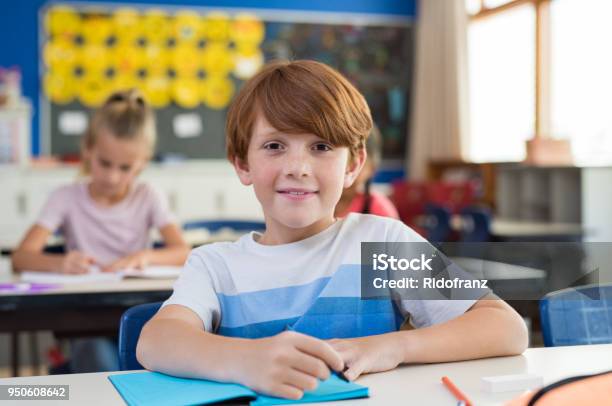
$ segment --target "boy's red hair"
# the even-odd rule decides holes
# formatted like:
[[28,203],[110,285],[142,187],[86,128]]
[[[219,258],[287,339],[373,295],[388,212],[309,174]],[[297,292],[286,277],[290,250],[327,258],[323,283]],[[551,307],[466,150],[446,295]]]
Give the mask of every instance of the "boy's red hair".
[[236,157],[246,162],[248,148],[254,123],[258,113],[262,113],[272,127],[280,131],[290,133],[309,133],[317,135],[334,145],[348,147],[352,158],[362,148],[372,127],[372,121],[369,108],[364,98],[355,87],[338,72],[326,65],[315,61],[305,60],[290,61],[278,61],[268,64],[245,84],[229,107],[226,123],[226,150],[228,159],[233,162]]

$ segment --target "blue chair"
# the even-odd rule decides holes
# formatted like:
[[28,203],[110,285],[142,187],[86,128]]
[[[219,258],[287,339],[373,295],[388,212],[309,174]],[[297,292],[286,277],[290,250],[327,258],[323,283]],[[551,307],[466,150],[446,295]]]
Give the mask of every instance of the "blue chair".
[[194,221],[183,224],[183,230],[187,231],[197,229],[207,229],[209,232],[214,233],[226,228],[236,231],[242,231],[246,232],[255,231],[265,231],[265,223],[260,221],[225,220],[210,220],[208,221]]
[[427,204],[425,208],[425,223],[423,226],[426,231],[426,235],[428,240],[433,243],[449,242],[452,231],[450,221],[451,223],[451,213],[446,207],[431,204]]
[[121,370],[132,370],[143,369],[136,358],[136,346],[142,329],[145,323],[152,318],[154,314],[158,311],[161,306],[162,302],[150,303],[133,306],[123,313],[120,322],[118,346],[119,348],[119,364]]
[[588,285],[549,293],[540,300],[540,310],[542,330],[544,342],[547,347],[554,346],[612,343],[612,284],[605,285]]
[[467,207],[461,211],[462,225],[460,232],[460,242],[469,242],[473,243],[480,242],[488,242],[490,239],[491,215],[489,210],[477,207]]

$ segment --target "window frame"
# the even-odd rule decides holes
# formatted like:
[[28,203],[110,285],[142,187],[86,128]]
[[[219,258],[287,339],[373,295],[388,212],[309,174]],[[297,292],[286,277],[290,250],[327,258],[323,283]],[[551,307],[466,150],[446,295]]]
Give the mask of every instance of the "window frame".
[[534,8],[536,21],[535,24],[536,38],[535,51],[535,114],[534,121],[535,125],[533,138],[536,139],[548,137],[552,126],[551,116],[551,29],[550,4],[552,0],[513,0],[499,6],[491,8],[486,8],[484,0],[480,0],[480,11],[468,17],[470,22],[476,21],[506,12],[520,6],[527,4],[532,4]]

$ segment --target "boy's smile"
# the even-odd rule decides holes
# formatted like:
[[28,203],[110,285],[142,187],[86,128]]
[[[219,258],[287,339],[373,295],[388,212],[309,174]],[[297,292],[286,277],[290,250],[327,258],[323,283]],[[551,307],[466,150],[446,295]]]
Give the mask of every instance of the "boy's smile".
[[344,188],[350,186],[363,164],[363,157],[358,157],[349,164],[349,147],[335,146],[317,135],[306,133],[295,134],[280,131],[271,126],[261,113],[254,123],[247,156],[247,162],[237,161],[235,165],[242,184],[253,185],[256,195],[262,206],[266,220],[266,232],[259,242],[267,244],[281,244],[301,240],[322,231],[334,222],[334,210]]
[[301,201],[315,196],[318,192],[318,190],[311,190],[300,188],[282,188],[276,191],[281,194],[288,199],[292,200]]

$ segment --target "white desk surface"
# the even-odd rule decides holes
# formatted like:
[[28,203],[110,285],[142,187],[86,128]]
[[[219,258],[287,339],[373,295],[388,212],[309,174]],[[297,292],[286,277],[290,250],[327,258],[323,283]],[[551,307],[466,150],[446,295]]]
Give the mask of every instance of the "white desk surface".
[[[499,405],[510,399],[519,395],[522,391],[491,394],[484,392],[481,388],[481,377],[499,375],[529,373],[543,376],[545,385],[570,376],[600,372],[612,369],[612,344],[528,349],[523,355],[461,362],[424,365],[404,366],[392,371],[364,376],[358,379],[357,383],[368,386],[370,390],[370,398],[357,400],[326,403],[321,405],[349,406],[354,405],[418,405],[455,406],[457,402],[448,390],[441,384],[440,378],[445,375],[450,377],[475,405]],[[33,404],[45,406],[58,405],[121,405],[125,403],[107,378],[109,373],[82,374],[11,378],[0,379],[0,385],[53,384],[70,385],[70,401],[28,401],[28,405]],[[16,406],[24,403],[21,401],[15,401]]]
[[491,234],[498,236],[509,237],[551,236],[549,237],[570,235],[575,236],[582,236],[586,231],[580,223],[562,223],[544,222],[526,221],[510,220],[494,218],[491,223]]
[[546,277],[546,272],[538,269],[500,262],[468,257],[449,257],[450,260],[458,266],[467,271],[476,278],[483,278],[491,280],[528,279],[542,279]]
[[[175,279],[152,279],[127,278],[114,282],[101,282],[89,283],[67,284],[39,292],[14,292],[6,293],[6,295],[45,295],[68,294],[98,293],[115,292],[131,292],[172,290]],[[0,283],[20,283],[19,275],[2,275],[0,278]]]

